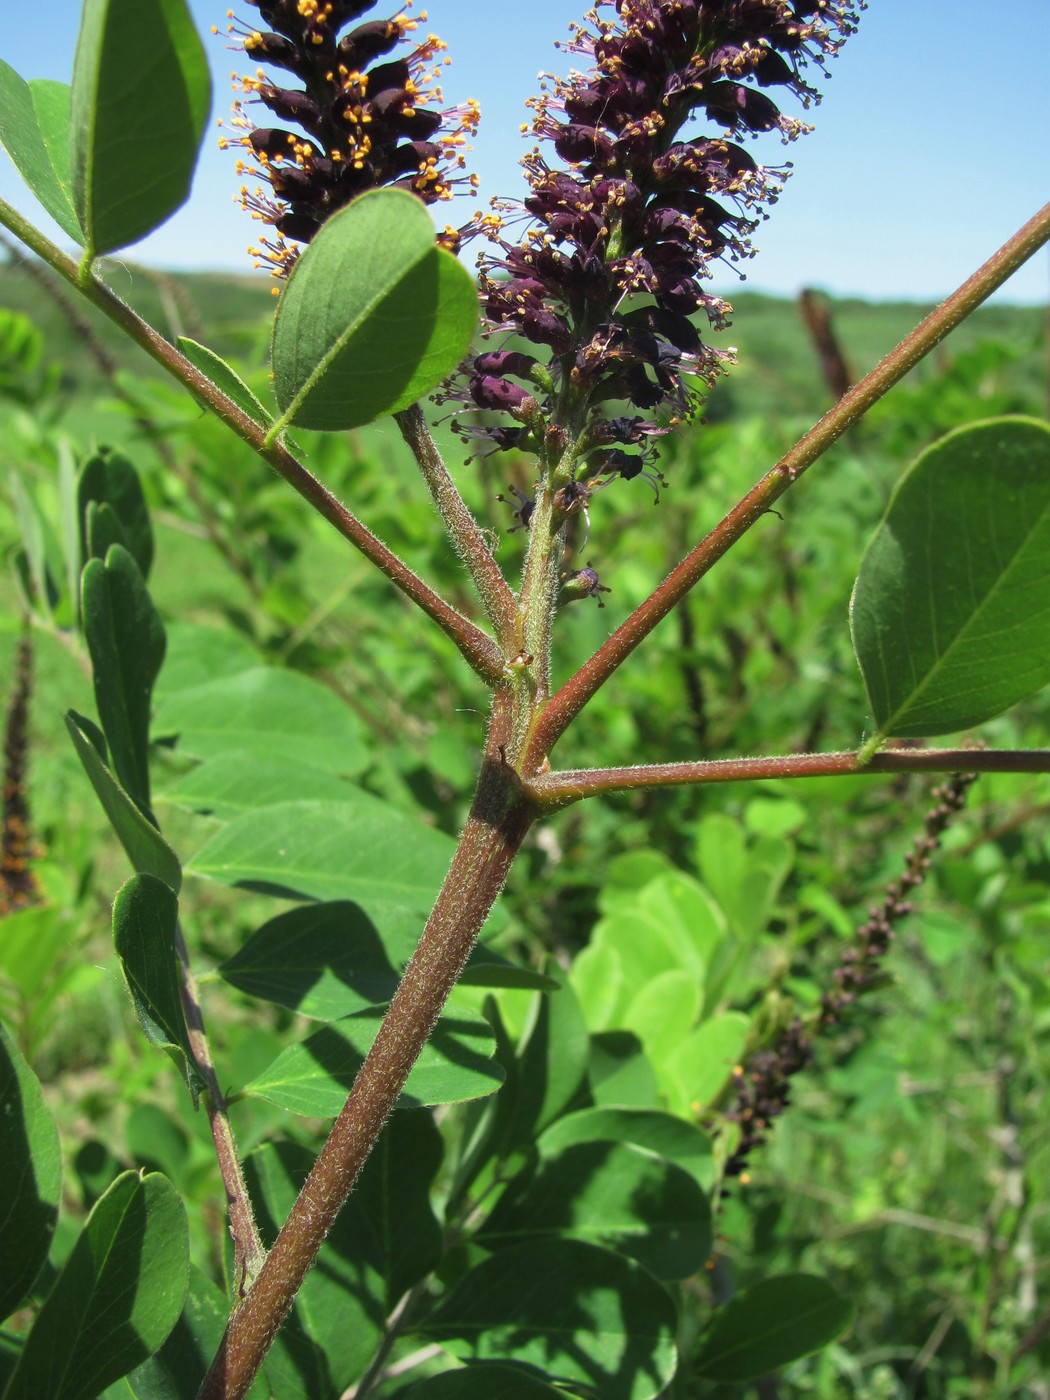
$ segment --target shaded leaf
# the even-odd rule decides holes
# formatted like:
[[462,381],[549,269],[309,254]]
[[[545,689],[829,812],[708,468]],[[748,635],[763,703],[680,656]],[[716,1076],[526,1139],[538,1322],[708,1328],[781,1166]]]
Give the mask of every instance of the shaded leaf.
[[[359,1069],[378,1032],[384,1011],[377,1008],[329,1025],[281,1053],[271,1065],[242,1089],[244,1095],[258,1097],[302,1116],[333,1117],[340,1112]],[[464,1101],[495,1093],[502,1081],[502,1071],[493,1058],[494,1036],[487,1021],[457,1008],[440,1018],[435,1031],[413,1068],[399,1102],[404,1107]]]
[[167,626],[167,645],[164,664],[155,686],[155,694],[158,705],[173,692],[187,689],[259,666],[262,662],[259,654],[246,639],[230,628],[218,628],[177,620]]
[[568,1240],[543,1240],[504,1249],[472,1270],[452,1291],[421,1330],[461,1359],[514,1360],[537,1367],[553,1379],[586,1385],[604,1400],[653,1400],[669,1382],[676,1367],[676,1309],[664,1288],[635,1262],[598,1247]]
[[918,737],[951,733],[986,721],[1050,683],[1050,427],[1036,419],[996,419],[955,430],[922,454],[899,482],[886,515],[865,552],[849,609],[853,639],[878,731],[874,743],[889,737]]
[[545,1154],[533,1178],[517,1190],[512,1184],[477,1233],[478,1242],[491,1249],[543,1237],[572,1238],[603,1246],[639,1261],[660,1279],[684,1279],[701,1271],[710,1254],[712,1242],[711,1212],[707,1197],[693,1177],[669,1161],[629,1144],[605,1140],[571,1144],[553,1156]]
[[72,200],[69,154],[70,92],[68,85],[48,80],[25,81],[7,64],[0,59],[0,140],[29,188],[53,219],[77,245],[85,241]]
[[798,1273],[768,1278],[738,1294],[717,1310],[698,1342],[694,1362],[698,1374],[715,1381],[742,1382],[766,1375],[823,1347],[847,1330],[853,1314],[853,1303],[839,1294],[828,1282],[815,1276]]
[[[337,1400],[350,1383],[361,1376],[382,1334],[386,1312],[382,1260],[376,1258],[376,1238],[351,1197],[327,1237],[320,1263],[309,1273],[296,1298],[292,1316],[287,1320],[264,1363],[264,1373],[272,1393],[286,1400]],[[314,1161],[314,1154],[297,1143],[278,1142],[265,1144],[245,1160],[245,1173],[264,1243],[271,1244],[283,1224]]]
[[150,1044],[165,1051],[178,1064],[194,1094],[203,1086],[190,1046],[183,1007],[176,944],[179,901],[167,885],[150,875],[136,875],[121,888],[113,904],[113,925],[115,946],[136,1013]]
[[128,1172],[119,1177],[94,1206],[55,1285],[38,1314],[4,1395],[4,1400],[90,1400],[161,1347],[181,1314],[189,1275],[187,1226],[182,1203],[166,1177]]
[[93,559],[86,564],[81,577],[83,626],[92,661],[94,692],[102,728],[108,744],[113,768],[120,783],[146,816],[150,816],[148,752],[150,699],[152,687],[163,660],[165,644],[164,630],[137,565],[128,550],[116,544],[108,551],[105,561]]
[[[225,980],[251,996],[263,998],[315,1019],[333,1021],[390,1000],[418,940],[418,924],[383,935],[359,906],[347,900],[304,906],[284,912],[262,926],[218,971]],[[472,951],[462,982],[484,986],[530,986],[547,981],[478,945]]]
[[[223,1335],[230,1312],[230,1300],[215,1283],[191,1263],[188,1289],[182,1313],[160,1351],[104,1392],[99,1400],[195,1400],[201,1384]],[[271,1393],[261,1377],[248,1393],[248,1400],[270,1400]]]
[[103,448],[84,464],[77,482],[77,508],[81,526],[81,549],[84,560],[93,555],[104,559],[107,550],[89,548],[88,516],[91,503],[109,506],[119,523],[120,533],[115,542],[123,543],[134,559],[144,580],[148,578],[154,555],[154,541],[151,521],[138,473],[127,458],[113,449]]
[[183,873],[177,855],[116,780],[106,762],[105,739],[91,721],[71,710],[64,718],[78,755],[105,812],[133,867],[138,873],[156,876],[178,894]]
[[453,256],[435,245],[433,224],[422,202],[404,190],[370,190],[328,219],[298,261],[280,299],[274,329],[272,352],[275,390],[282,422],[330,432],[358,426],[411,405],[454,369],[468,349],[477,319],[477,294],[472,277]]
[[530,1374],[508,1364],[483,1363],[463,1367],[420,1382],[409,1390],[406,1400],[564,1400],[565,1392],[549,1386]]
[[591,1037],[587,1077],[591,1097],[596,1105],[606,1107],[656,1108],[659,1096],[655,1073],[636,1036],[631,1031],[603,1031]]
[[74,64],[71,106],[73,200],[90,254],[101,255],[135,242],[164,222],[187,198],[210,107],[210,80],[206,56],[185,0],[85,0]]
[[48,1256],[59,1208],[62,1167],[58,1133],[44,1099],[38,1079],[0,1023],[0,1179],[5,1184],[0,1206],[0,1256],[4,1263],[0,1275],[0,1322],[22,1303]]
[[514,1147],[531,1143],[540,1131],[562,1113],[578,1092],[585,1079],[587,1067],[588,1033],[572,988],[560,975],[559,971],[552,963],[547,970],[560,984],[557,991],[536,996],[518,1053],[520,1067],[509,1146]]

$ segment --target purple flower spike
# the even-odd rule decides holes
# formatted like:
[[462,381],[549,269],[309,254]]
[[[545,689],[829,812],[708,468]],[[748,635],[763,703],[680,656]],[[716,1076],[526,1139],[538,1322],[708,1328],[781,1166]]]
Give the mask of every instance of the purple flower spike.
[[[588,67],[548,86],[533,102],[532,135],[552,147],[564,168],[552,168],[536,147],[523,161],[530,190],[520,207],[532,220],[520,243],[507,242],[500,214],[477,216],[475,225],[499,250],[480,259],[482,301],[490,333],[510,333],[550,351],[543,375],[530,358],[510,349],[479,357],[468,369],[470,397],[490,409],[501,394],[515,414],[522,401],[505,376],[551,388],[546,397],[534,390],[550,441],[577,443],[574,470],[593,480],[598,464],[591,448],[619,442],[643,448],[635,458],[619,449],[604,458],[605,475],[654,477],[642,468],[654,454],[652,439],[692,414],[731,354],[708,346],[693,319],[700,311],[713,329],[724,329],[730,306],[701,287],[714,261],[746,259],[761,206],[777,197],[782,173],[762,166],[739,142],[775,130],[787,142],[807,129],[799,119],[783,115],[772,94],[785,88],[806,106],[818,96],[801,75],[809,64],[821,70],[854,27],[865,0],[600,0],[564,47]],[[630,407],[601,428],[604,405],[617,400]],[[664,409],[663,425],[650,416]],[[716,129],[697,132],[697,121]]]
[[[374,6],[374,0],[245,0],[259,11],[270,32],[230,24],[230,29],[253,60],[287,71],[305,85],[299,89],[268,81],[262,69],[239,80],[238,89],[267,108],[279,121],[294,123],[301,131],[256,127],[238,101],[232,125],[240,134],[219,144],[244,148],[252,159],[238,163],[239,173],[268,183],[273,194],[242,187],[241,203],[255,218],[276,228],[276,239],[249,250],[261,265],[268,264],[277,278],[286,277],[299,253],[294,244],[308,243],[328,217],[369,188],[386,185],[407,189],[429,204],[451,198],[458,184],[472,190],[477,180],[464,174],[466,138],[476,132],[479,113],[476,103],[441,112],[426,104],[442,100],[433,63],[446,46],[431,34],[403,58],[387,58],[419,25],[402,12],[387,20],[370,20],[340,33]],[[455,249],[459,233],[448,227],[438,240]]]

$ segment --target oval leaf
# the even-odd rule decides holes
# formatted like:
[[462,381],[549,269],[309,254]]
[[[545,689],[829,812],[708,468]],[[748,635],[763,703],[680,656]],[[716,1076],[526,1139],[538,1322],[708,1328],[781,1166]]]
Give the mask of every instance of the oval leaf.
[[72,200],[69,157],[70,91],[68,85],[46,80],[24,81],[15,70],[0,59],[0,140],[31,191],[63,231],[78,245],[83,243],[83,236]]
[[294,787],[296,765],[301,763],[334,773],[351,774],[360,772],[368,760],[355,715],[330,689],[304,675],[274,667],[259,666],[170,694],[158,707],[152,728],[155,736],[177,736],[179,754],[204,759],[234,752],[257,753],[269,759],[280,756],[287,764],[289,790]]
[[422,1330],[462,1359],[515,1360],[534,1366],[554,1379],[581,1384],[603,1400],[650,1400],[662,1392],[676,1370],[676,1310],[665,1288],[636,1263],[609,1251],[574,1241],[543,1240],[503,1250],[474,1269],[457,1285]]
[[358,789],[351,789],[352,797],[340,802],[290,801],[244,813],[210,839],[187,867],[196,875],[288,897],[327,901],[352,900],[361,905],[386,935],[397,929],[418,933],[449,865],[454,843],[446,834],[424,827],[386,803]]
[[0,1179],[5,1183],[0,1215],[0,1256],[4,1261],[0,1276],[0,1320],[7,1318],[24,1299],[48,1256],[58,1212],[61,1182],[61,1156],[57,1131],[35,1074],[0,1024],[0,1166]]
[[153,531],[144,494],[138,474],[131,462],[119,452],[104,448],[85,462],[77,483],[77,510],[81,525],[81,553],[84,560],[92,556],[104,557],[106,551],[89,548],[87,521],[91,503],[109,506],[117,518],[123,542],[134,559],[144,580],[148,578],[154,554]]
[[161,881],[149,875],[137,875],[119,890],[113,906],[113,926],[115,946],[135,1011],[150,1043],[168,1053],[181,1069],[195,1097],[203,1086],[190,1045],[182,1003],[177,951],[178,902],[173,892]]
[[97,727],[74,711],[68,711],[65,720],[75,748],[110,823],[136,872],[156,876],[177,894],[181,885],[182,874],[179,859],[154,825],[148,820],[117,781],[105,761],[105,742]]
[[822,1278],[799,1273],[769,1278],[744,1291],[719,1308],[699,1340],[694,1366],[699,1374],[714,1381],[742,1382],[766,1375],[829,1344],[850,1325],[854,1305]]
[[[377,1034],[384,1012],[380,1009],[345,1019],[314,1033],[300,1044],[285,1050],[265,1071],[243,1089],[243,1094],[262,1098],[293,1113],[313,1117],[335,1117],[341,1110],[360,1067]],[[503,1071],[492,1057],[496,1044],[488,1021],[458,1009],[440,1018],[434,1033],[411,1071],[399,1103],[403,1108],[473,1100],[495,1092],[503,1081]]]
[[691,1175],[706,1192],[713,1186],[716,1174],[711,1138],[692,1123],[666,1113],[654,1110],[613,1107],[584,1109],[559,1118],[539,1138],[536,1145],[541,1157],[550,1158],[573,1144],[602,1141],[634,1144],[673,1162]]
[[535,1238],[574,1238],[609,1248],[639,1261],[660,1279],[685,1279],[703,1270],[712,1246],[711,1210],[706,1196],[692,1176],[669,1161],[626,1143],[594,1141],[570,1145],[557,1155],[543,1161],[524,1191],[505,1194],[477,1234],[478,1242],[488,1248],[497,1248]]
[[37,1316],[4,1395],[4,1400],[92,1400],[107,1386],[136,1367],[161,1347],[180,1316],[188,1285],[189,1261],[186,1219],[181,1200],[164,1176],[123,1173],[96,1203],[56,1283]]
[[[418,925],[412,924],[410,933],[382,934],[359,906],[348,900],[302,906],[282,913],[259,928],[245,944],[217,970],[224,980],[247,994],[260,997],[316,1020],[335,1021],[391,999],[418,940]],[[519,968],[479,944],[472,951],[462,981],[470,984],[531,987],[550,982],[527,969]]]
[[851,633],[878,731],[873,744],[891,736],[903,738],[947,734],[984,722],[1050,683],[1050,427],[1036,420],[1000,419],[964,427],[946,436],[918,458],[896,487],[886,516],[865,553],[851,599]]
[[468,1366],[426,1380],[412,1387],[408,1393],[407,1400],[565,1400],[565,1391],[557,1390],[514,1366],[495,1362]]
[[85,0],[74,65],[71,112],[72,150],[71,158],[74,204],[92,256],[107,253],[139,240],[165,221],[187,198],[210,107],[210,79],[206,56],[185,0]]
[[280,424],[330,431],[355,427],[409,406],[447,376],[467,352],[477,319],[477,294],[472,277],[448,252],[435,246],[433,225],[422,201],[403,190],[370,190],[328,220],[300,258],[280,299],[274,328],[272,352],[275,391],[281,414]]
[[165,653],[164,629],[134,558],[123,546],[115,545],[108,550],[105,561],[93,559],[86,564],[81,577],[81,603],[85,634],[91,658],[96,705],[116,776],[128,794],[150,819],[148,753],[150,696]]

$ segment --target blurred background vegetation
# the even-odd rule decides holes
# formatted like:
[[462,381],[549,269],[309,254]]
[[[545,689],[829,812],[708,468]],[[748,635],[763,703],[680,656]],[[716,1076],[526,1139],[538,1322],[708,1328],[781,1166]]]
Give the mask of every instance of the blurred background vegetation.
[[[767,1383],[704,1395],[877,1398],[1050,1397],[1050,1115],[1046,1096],[1050,1023],[1050,790],[1046,778],[990,776],[978,782],[887,962],[885,984],[856,1008],[797,1081],[793,1105],[723,1199],[717,1259],[695,1291],[703,1299],[785,1267],[820,1271],[858,1301],[857,1323],[843,1342]],[[463,818],[482,738],[484,699],[454,649],[260,463],[104,322],[18,260],[0,266],[0,704],[10,692],[24,609],[15,558],[30,521],[56,521],[58,462],[102,443],[121,448],[141,472],[158,539],[152,593],[168,624],[173,658],[191,627],[218,628],[226,643],[322,680],[351,707],[370,746],[364,786],[450,834]],[[856,747],[865,731],[865,695],[848,640],[847,603],[861,552],[902,469],[947,429],[1001,413],[1047,414],[1046,312],[996,304],[978,313],[842,442],[707,579],[603,691],[556,753],[558,767]],[[547,955],[572,968],[599,925],[649,882],[675,870],[717,886],[719,840],[747,853],[775,841],[781,857],[760,916],[739,933],[747,974],[735,980],[732,1004],[766,1025],[815,1005],[852,932],[898,870],[929,803],[930,780],[857,778],[628,795],[576,806],[535,833],[511,878],[499,946],[538,967]],[[221,1200],[206,1128],[134,1027],[110,946],[108,902],[126,872],[61,724],[66,708],[93,712],[84,659],[58,618],[36,627],[29,782],[41,903],[0,921],[0,1012],[45,1083],[70,1156],[67,1195],[84,1210],[125,1164],[160,1165],[186,1196],[201,1249],[218,1247]],[[831,401],[817,353],[795,304],[740,292],[730,337],[740,362],[710,397],[704,427],[665,440],[659,504],[643,479],[598,492],[574,548],[612,591],[562,616],[558,662],[567,675]],[[332,438],[297,434],[311,469],[415,568],[472,614],[473,601],[393,424]],[[253,278],[159,274],[119,261],[107,272],[112,286],[166,334],[196,337],[230,360],[265,397],[270,287]],[[471,461],[446,422],[437,429],[448,461],[512,578],[523,543],[501,494],[530,484],[528,461],[508,455]],[[224,1083],[246,1083],[296,1031],[293,1017],[225,991],[207,999]],[[202,967],[230,954],[274,904],[197,880],[190,891],[192,933]],[[827,310],[855,378],[918,322],[927,307],[838,301]],[[984,729],[989,743],[1046,745],[1050,701],[1045,693]],[[246,1148],[288,1120],[260,1101],[237,1105],[237,1129]],[[164,811],[165,829],[191,851],[211,830],[208,819]],[[157,750],[158,791],[178,760]]]

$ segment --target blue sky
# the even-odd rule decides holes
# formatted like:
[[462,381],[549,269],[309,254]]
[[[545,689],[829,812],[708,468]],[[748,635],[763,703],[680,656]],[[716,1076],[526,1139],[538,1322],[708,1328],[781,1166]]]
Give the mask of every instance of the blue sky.
[[[832,67],[823,102],[809,117],[817,129],[787,152],[796,167],[783,196],[755,238],[760,254],[748,267],[748,287],[791,295],[804,285],[873,298],[936,299],[947,294],[1050,197],[1050,0],[872,0],[859,29]],[[518,131],[539,70],[566,71],[567,58],[552,47],[587,5],[578,0],[425,0],[428,28],[445,38],[453,61],[444,84],[447,102],[478,98],[484,115],[473,158],[485,202],[493,194],[518,198],[524,186],[516,162],[525,147]],[[250,271],[244,247],[256,230],[232,199],[237,186],[232,156],[217,151],[217,131],[209,136],[191,201],[167,226],[128,252],[128,258],[165,267]],[[80,0],[50,0],[40,5],[1,0],[0,56],[24,76],[69,79]],[[227,4],[212,0],[190,0],[214,65],[216,119],[229,111],[229,73],[244,62],[207,31],[214,22],[225,27]],[[1044,250],[1007,284],[999,299],[1031,303],[1045,301],[1050,290],[1050,257]],[[0,151],[0,194],[30,215],[39,212],[4,154]],[[778,165],[786,153],[775,137],[755,144],[757,158]],[[719,273],[713,288],[731,296],[739,281],[729,269]],[[473,204],[464,198],[448,211],[451,222],[464,222]]]

